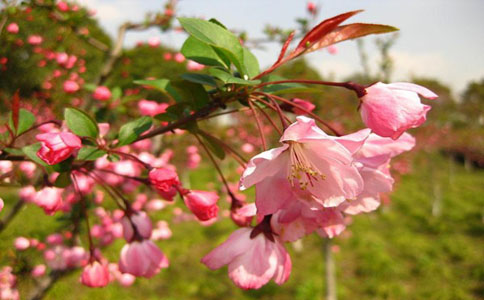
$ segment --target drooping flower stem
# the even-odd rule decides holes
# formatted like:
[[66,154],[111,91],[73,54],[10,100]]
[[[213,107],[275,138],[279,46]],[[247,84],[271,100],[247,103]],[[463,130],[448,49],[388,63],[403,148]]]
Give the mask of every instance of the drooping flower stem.
[[[277,131],[279,135],[282,135],[282,132],[277,126],[269,115],[264,111],[262,107],[260,107],[258,103],[255,102],[255,101],[259,101],[255,98],[251,98],[255,100],[254,104],[257,108],[266,118],[271,124],[276,131]],[[250,100],[248,101],[252,101],[254,100]]]
[[333,86],[342,87],[354,91],[360,98],[366,94],[365,87],[359,84],[352,82],[333,82],[329,81],[309,80],[303,80],[293,79],[291,80],[285,80],[268,82],[264,82],[256,86],[255,88],[258,89],[265,86],[278,84],[289,83],[294,83],[309,84],[320,85]]
[[315,114],[311,112],[303,107],[284,98],[274,95],[270,95],[266,93],[260,92],[255,93],[257,94],[280,101],[299,109],[303,111],[315,119],[326,127],[330,130],[337,136],[341,136],[342,134],[337,130],[330,125]]
[[254,105],[249,99],[248,103],[251,109],[256,120],[256,122],[259,132],[263,148],[264,151],[268,150],[267,149],[267,144],[265,138],[264,132],[263,131],[262,124],[257,112],[254,107]]

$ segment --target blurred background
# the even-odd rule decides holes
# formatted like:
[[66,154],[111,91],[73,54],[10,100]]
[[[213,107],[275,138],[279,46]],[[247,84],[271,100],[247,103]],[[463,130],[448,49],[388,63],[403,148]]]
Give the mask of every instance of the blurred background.
[[[396,180],[394,192],[384,198],[384,204],[374,213],[352,217],[345,232],[333,240],[331,249],[336,267],[337,293],[340,299],[484,299],[484,48],[484,1],[416,0],[316,1],[317,13],[309,12],[305,1],[271,0],[224,1],[218,0],[182,0],[177,4],[176,15],[215,18],[237,33],[246,44],[253,47],[262,67],[266,67],[276,60],[284,36],[292,29],[309,28],[322,20],[350,10],[366,9],[352,21],[393,25],[401,30],[397,33],[346,42],[310,55],[278,70],[279,75],[289,78],[335,80],[351,80],[362,83],[407,81],[423,85],[439,95],[438,99],[424,102],[432,106],[423,127],[409,132],[417,138],[417,149],[396,159],[392,166],[392,173]],[[0,33],[0,105],[2,120],[6,119],[10,98],[18,89],[29,107],[47,118],[60,115],[56,108],[45,112],[43,105],[75,103],[80,97],[65,94],[60,80],[50,76],[57,67],[26,42],[32,34],[42,34],[45,48],[76,54],[84,61],[85,71],[80,74],[85,92],[90,92],[90,82],[102,83],[118,91],[121,104],[113,108],[101,108],[95,113],[98,121],[114,122],[120,114],[134,116],[132,100],[143,98],[162,101],[164,96],[154,91],[145,90],[135,93],[134,80],[149,78],[173,78],[187,71],[187,61],[174,59],[187,35],[177,29],[176,20],[128,32],[122,42],[124,48],[108,76],[98,78],[110,51],[118,41],[118,29],[125,22],[141,23],[149,21],[160,11],[167,15],[161,1],[107,0],[84,0],[78,2],[83,13],[69,15],[61,22],[53,20],[51,12],[39,5],[30,11],[6,9],[4,1],[0,17],[18,24],[21,29],[14,37],[3,29]],[[73,272],[54,284],[44,299],[323,299],[326,286],[322,237],[312,235],[297,243],[287,245],[293,261],[292,277],[282,287],[271,283],[256,291],[241,291],[228,279],[226,267],[212,272],[198,261],[236,228],[227,217],[210,226],[202,226],[197,222],[180,218],[174,211],[183,207],[177,204],[153,213],[153,220],[168,220],[173,236],[157,244],[170,259],[171,266],[150,279],[139,279],[129,288],[114,283],[103,289],[90,289],[78,283],[79,271]],[[43,239],[48,232],[62,231],[62,218],[47,217],[37,206],[26,205],[0,234],[0,266],[15,264],[18,274],[20,295],[36,283],[28,278],[29,266],[42,261],[29,252],[16,253],[12,247],[14,239],[20,235]],[[364,127],[356,110],[358,100],[352,93],[328,87],[319,89],[315,94],[290,95],[312,101],[316,106],[315,112],[334,126],[348,133]],[[200,167],[183,175],[184,182],[195,189],[220,188],[214,168],[204,159]],[[235,123],[250,132],[252,127],[241,118],[212,125],[222,138],[231,139],[230,130]],[[0,186],[0,196],[5,200],[7,208],[17,201],[18,189]],[[117,260],[123,241],[119,240],[109,246],[106,256],[112,261]],[[238,181],[235,164],[226,159],[222,165],[232,182]],[[164,144],[178,152],[189,146],[170,136]],[[186,159],[182,154],[173,160],[182,172]],[[278,145],[275,135],[272,144]]]

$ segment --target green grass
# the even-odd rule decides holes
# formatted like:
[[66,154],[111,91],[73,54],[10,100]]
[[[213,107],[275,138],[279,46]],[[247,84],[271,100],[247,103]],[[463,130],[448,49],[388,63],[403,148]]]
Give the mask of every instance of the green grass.
[[[484,295],[484,226],[483,222],[484,206],[484,174],[482,170],[467,171],[462,167],[439,155],[421,153],[413,160],[413,173],[401,177],[391,198],[391,203],[370,214],[357,216],[344,234],[332,242],[341,249],[334,254],[337,271],[338,299],[482,299]],[[61,280],[48,294],[47,299],[268,299],[324,299],[324,261],[322,253],[322,239],[315,235],[308,236],[302,242],[303,249],[297,252],[291,244],[287,245],[293,261],[293,269],[290,280],[282,286],[271,283],[256,291],[243,291],[236,288],[228,278],[226,267],[212,272],[198,261],[215,246],[223,241],[235,227],[228,219],[209,227],[203,227],[194,222],[172,224],[173,238],[157,243],[170,259],[170,267],[151,279],[138,279],[132,287],[124,288],[114,283],[103,289],[90,289],[78,284],[79,271]],[[47,228],[57,228],[53,218],[45,216],[41,210],[28,205],[1,236],[0,249],[0,265],[4,265],[16,255],[11,249],[13,238],[18,234],[41,238]],[[191,177],[192,188],[204,189],[215,177],[209,169],[203,169]],[[441,204],[441,215],[432,216],[432,208],[436,193],[435,186],[440,186]],[[108,248],[107,257],[115,260],[124,242],[119,241]],[[25,296],[30,280],[19,280],[20,293]],[[154,218],[170,218],[169,212],[162,212]],[[9,196],[1,196],[7,199],[7,205],[12,202]],[[29,256],[32,261],[40,261]]]

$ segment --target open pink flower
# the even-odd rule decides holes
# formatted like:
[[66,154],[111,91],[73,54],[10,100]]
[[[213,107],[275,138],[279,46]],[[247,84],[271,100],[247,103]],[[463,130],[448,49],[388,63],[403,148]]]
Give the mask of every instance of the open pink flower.
[[314,120],[300,115],[296,121],[287,128],[280,140],[284,146],[266,151],[252,158],[242,176],[240,184],[241,191],[255,184],[256,188],[256,203],[259,214],[267,215],[275,212],[290,201],[298,199],[310,203],[316,207],[336,207],[347,199],[355,199],[363,188],[363,181],[356,167],[352,164],[353,160],[352,153],[339,143],[333,137],[329,136],[316,126]]
[[276,236],[274,242],[267,239],[264,234],[259,234],[253,238],[250,237],[252,228],[240,228],[232,233],[226,241],[213,250],[200,261],[213,270],[218,269],[225,265],[228,265],[228,272],[231,279],[237,286],[243,289],[257,289],[268,283],[272,279],[279,285],[283,284],[289,277],[292,265],[290,257],[283,245]]
[[119,270],[124,273],[128,273],[138,277],[144,277],[148,278],[158,273],[163,268],[168,267],[169,263],[167,258],[153,242],[149,240],[144,240],[140,241],[136,241],[125,245],[122,249],[119,264]]
[[6,27],[7,32],[14,34],[17,34],[19,31],[19,27],[17,23],[10,23],[7,27],[7,29]]
[[48,133],[40,134],[36,135],[36,139],[41,142],[41,147],[37,153],[37,156],[50,165],[54,165],[66,159],[77,152],[82,146],[80,138],[73,134],[68,132],[61,132],[59,133]]
[[61,209],[63,205],[62,196],[63,189],[58,188],[54,187],[46,187],[41,190],[37,192],[36,197],[35,195],[34,203],[43,209],[44,209],[45,213],[49,215],[53,215],[57,211]]
[[[391,158],[405,151],[412,149],[415,144],[415,140],[410,134],[405,133],[396,140],[390,138],[382,137],[373,133],[368,136],[369,129],[364,129],[349,135],[343,136],[336,139],[350,151],[354,153],[355,163],[364,181],[364,190],[358,195],[357,199],[343,203],[338,208],[348,214],[357,214],[363,212],[369,212],[375,210],[380,204],[380,193],[391,192],[394,181],[389,173],[388,168]],[[365,143],[360,147],[354,145],[360,145],[361,140]]]
[[89,287],[102,287],[106,286],[109,282],[109,273],[108,266],[97,261],[95,261],[85,266],[81,275],[81,283]]
[[169,105],[166,103],[159,103],[155,101],[145,100],[143,99],[138,102],[138,107],[142,115],[150,116],[154,116],[165,112]]
[[216,193],[212,192],[204,191],[192,190],[184,196],[184,201],[187,206],[197,218],[201,221],[207,221],[211,219],[216,218],[219,210],[217,203],[219,197]]
[[384,137],[389,137],[396,139],[408,129],[417,127],[424,123],[426,119],[426,114],[432,107],[422,104],[418,95],[419,94],[425,98],[434,99],[438,97],[435,93],[421,86],[410,83],[396,83],[386,84],[379,82],[365,89],[366,93],[361,99],[361,105],[360,112],[364,123],[377,134]]

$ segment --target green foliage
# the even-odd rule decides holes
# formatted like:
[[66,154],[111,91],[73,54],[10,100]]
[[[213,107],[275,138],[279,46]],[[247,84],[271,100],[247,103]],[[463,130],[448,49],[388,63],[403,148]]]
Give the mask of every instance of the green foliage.
[[78,136],[96,138],[99,133],[99,129],[96,122],[88,115],[84,112],[78,109],[74,108],[66,108],[64,112],[64,118],[66,122],[69,129]]
[[10,112],[9,123],[9,127],[18,135],[22,134],[33,126],[35,122],[35,116],[29,111],[25,109],[20,109],[19,111],[18,126],[18,127],[15,131],[15,126],[14,126],[12,118],[12,114]]
[[152,120],[150,117],[144,116],[128,123],[122,126],[120,129],[118,137],[118,142],[117,147],[130,144],[136,140],[142,133],[146,131],[150,128],[152,124]]

